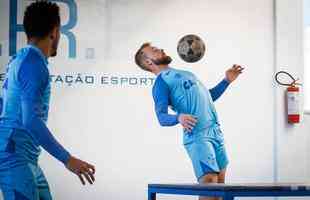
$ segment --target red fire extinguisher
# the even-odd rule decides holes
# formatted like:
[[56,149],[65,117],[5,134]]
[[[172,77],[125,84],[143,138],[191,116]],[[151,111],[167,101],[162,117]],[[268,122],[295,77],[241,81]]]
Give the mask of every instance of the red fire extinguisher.
[[[296,82],[300,79],[295,79],[292,75],[287,72],[283,71],[279,71],[276,75],[275,78],[276,80],[280,85],[287,86],[286,95],[287,117],[288,123],[294,124],[295,123],[299,123],[300,121],[300,88],[297,86],[302,84]],[[281,74],[285,74],[291,78],[293,82],[289,83],[283,83],[279,81],[278,76]]]

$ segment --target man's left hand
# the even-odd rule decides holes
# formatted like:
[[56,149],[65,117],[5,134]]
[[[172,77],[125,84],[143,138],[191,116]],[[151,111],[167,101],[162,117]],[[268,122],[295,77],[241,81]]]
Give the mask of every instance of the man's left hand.
[[229,83],[233,82],[243,71],[244,68],[239,65],[235,64],[234,66],[233,64],[233,67],[227,70],[225,74],[226,76],[227,81],[229,81]]

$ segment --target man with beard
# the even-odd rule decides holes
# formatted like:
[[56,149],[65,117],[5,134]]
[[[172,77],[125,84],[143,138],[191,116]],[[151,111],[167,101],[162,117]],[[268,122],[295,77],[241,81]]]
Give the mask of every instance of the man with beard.
[[48,66],[48,58],[56,56],[58,43],[60,38],[60,19],[59,8],[57,4],[46,1],[38,1],[26,7],[23,23],[27,39],[28,45],[17,52],[8,65],[5,80],[3,87],[3,108],[0,123],[0,186],[5,200],[50,200],[52,199],[49,189],[48,183],[41,169],[38,164],[38,159],[40,152],[40,145],[53,156],[60,161],[70,170],[78,176],[84,185],[86,178],[91,185],[94,181],[94,176],[95,170],[94,166],[74,157],[62,146],[56,140],[46,125],[48,116],[50,93],[50,86]]
[[[173,126],[180,123],[184,127],[183,142],[186,150],[191,160],[196,177],[199,183],[224,183],[226,170],[228,163],[223,137],[215,108],[213,102],[217,100],[223,93],[231,82],[232,82],[242,73],[243,69],[240,65],[235,65],[226,71],[226,77],[216,86],[209,90],[201,83],[193,73],[186,71],[175,69],[169,66],[172,61],[171,57],[167,56],[164,51],[153,46],[149,43],[145,43],[140,47],[135,56],[135,61],[138,66],[144,70],[151,72],[157,76],[152,91],[153,97],[155,104],[155,111],[158,119],[161,126]],[[168,114],[168,105],[172,107],[176,114]],[[200,197],[200,199],[217,199],[217,198]]]

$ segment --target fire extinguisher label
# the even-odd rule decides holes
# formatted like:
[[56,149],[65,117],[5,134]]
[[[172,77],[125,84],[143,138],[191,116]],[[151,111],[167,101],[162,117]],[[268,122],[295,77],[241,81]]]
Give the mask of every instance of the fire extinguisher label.
[[289,92],[287,93],[287,97],[288,105],[287,103],[288,109],[288,114],[290,115],[294,115],[299,114],[299,101],[300,103],[299,93],[297,92]]

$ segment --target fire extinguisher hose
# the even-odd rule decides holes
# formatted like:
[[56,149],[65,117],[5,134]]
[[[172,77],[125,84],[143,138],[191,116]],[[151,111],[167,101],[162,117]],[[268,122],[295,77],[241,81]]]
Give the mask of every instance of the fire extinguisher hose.
[[[296,79],[289,73],[285,71],[280,71],[276,73],[275,78],[276,82],[280,85],[285,86],[289,86],[302,85],[301,83],[297,83],[298,79],[299,80],[298,78]],[[280,81],[279,80],[279,76],[280,74],[284,74],[288,76],[292,81],[291,83],[284,83]]]

